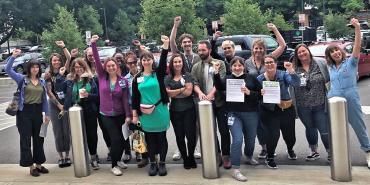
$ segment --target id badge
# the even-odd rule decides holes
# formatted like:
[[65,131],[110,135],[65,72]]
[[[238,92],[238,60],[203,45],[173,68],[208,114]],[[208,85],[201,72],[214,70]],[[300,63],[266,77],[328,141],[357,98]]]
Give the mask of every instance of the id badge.
[[231,126],[232,126],[235,120],[235,117],[232,115],[228,117],[228,125]]
[[302,87],[307,85],[307,78],[305,77],[301,77],[300,82],[300,86]]
[[138,83],[142,83],[144,81],[144,77],[138,77],[137,80]]
[[185,79],[182,77],[180,80],[182,86],[185,86]]
[[210,74],[214,74],[214,70],[213,66],[210,66],[208,72]]
[[125,88],[126,86],[126,84],[124,80],[120,80],[119,82],[119,86],[122,88]]
[[56,92],[57,95],[59,99],[64,99],[65,95],[64,97],[64,92],[62,91],[60,92]]

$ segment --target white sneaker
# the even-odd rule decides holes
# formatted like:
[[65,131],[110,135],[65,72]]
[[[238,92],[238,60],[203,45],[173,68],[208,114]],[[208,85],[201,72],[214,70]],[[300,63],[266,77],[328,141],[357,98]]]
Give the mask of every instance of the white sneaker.
[[247,177],[243,175],[239,169],[234,169],[233,172],[232,177],[233,175],[233,178],[239,181],[245,182],[246,180],[247,182]]
[[116,166],[112,168],[111,171],[115,176],[121,176],[122,175],[122,171],[121,171],[120,167]]
[[200,159],[201,158],[201,154],[195,147],[194,154],[194,158],[196,159]]
[[246,164],[253,165],[257,165],[260,163],[252,157],[246,157]]
[[120,167],[122,169],[127,169],[128,167],[128,165],[122,161],[118,161],[117,163],[118,167]]
[[370,170],[370,152],[367,152],[367,165]]
[[180,154],[179,150],[176,150],[174,154],[173,155],[172,159],[175,161],[177,161],[181,159],[181,152]]

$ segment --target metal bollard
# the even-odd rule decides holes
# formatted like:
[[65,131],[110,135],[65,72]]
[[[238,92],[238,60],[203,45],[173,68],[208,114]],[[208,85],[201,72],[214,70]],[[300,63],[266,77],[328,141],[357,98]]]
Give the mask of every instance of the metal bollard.
[[201,101],[198,103],[199,111],[199,119],[200,133],[200,137],[202,157],[202,170],[204,178],[213,179],[219,177],[219,170],[217,156],[216,130],[213,113],[212,104],[210,101]]
[[331,178],[336,181],[347,182],[352,181],[350,153],[349,152],[349,137],[348,126],[347,107],[347,103],[345,98],[339,97],[333,97],[329,99],[329,106],[330,128],[330,141],[331,163]]
[[89,158],[87,144],[85,127],[82,109],[79,105],[75,105],[69,109],[69,119],[71,134],[72,143],[73,159],[75,177],[85,177],[90,175],[90,171]]

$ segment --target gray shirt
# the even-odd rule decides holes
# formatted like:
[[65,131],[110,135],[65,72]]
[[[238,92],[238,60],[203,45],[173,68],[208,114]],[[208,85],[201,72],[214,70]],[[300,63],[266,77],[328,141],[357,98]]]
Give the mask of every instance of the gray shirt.
[[245,61],[245,69],[248,70],[248,74],[256,78],[261,74],[263,74],[265,71],[264,67],[262,64],[259,69],[258,69],[254,63],[253,59],[251,58],[250,58]]

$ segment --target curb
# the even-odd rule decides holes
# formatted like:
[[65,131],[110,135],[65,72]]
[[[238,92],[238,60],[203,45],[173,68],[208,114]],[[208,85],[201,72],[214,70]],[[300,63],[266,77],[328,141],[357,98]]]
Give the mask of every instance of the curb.
[[4,77],[6,78],[0,78],[0,85],[15,85],[15,84],[14,80],[9,77]]

